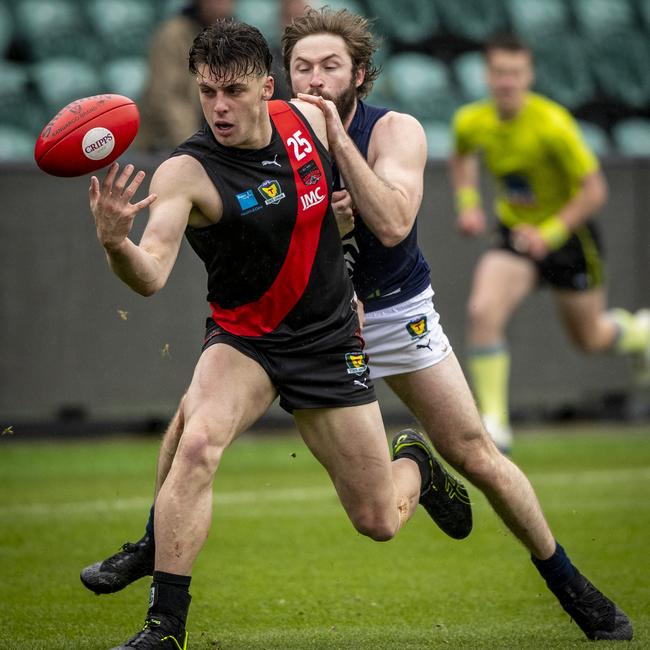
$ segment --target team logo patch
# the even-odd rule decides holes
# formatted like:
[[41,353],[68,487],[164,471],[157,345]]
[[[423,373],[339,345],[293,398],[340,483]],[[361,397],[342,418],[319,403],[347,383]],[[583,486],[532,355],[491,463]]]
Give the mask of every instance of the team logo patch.
[[274,204],[278,204],[285,196],[278,181],[276,180],[267,180],[258,186],[258,190],[265,200],[265,205]]
[[257,206],[260,206],[256,198],[252,189],[250,189],[238,194],[237,193],[236,197],[239,203],[241,209],[243,213],[250,211]]
[[312,159],[298,169],[298,173],[303,181],[305,185],[312,185],[317,183],[320,179],[322,175],[318,167],[313,159]]
[[406,328],[410,336],[414,339],[418,339],[423,337],[429,333],[426,316],[421,316],[416,319],[412,320],[407,323]]
[[347,367],[347,373],[350,374],[360,375],[364,373],[367,369],[366,356],[362,353],[346,353],[345,358],[346,363]]

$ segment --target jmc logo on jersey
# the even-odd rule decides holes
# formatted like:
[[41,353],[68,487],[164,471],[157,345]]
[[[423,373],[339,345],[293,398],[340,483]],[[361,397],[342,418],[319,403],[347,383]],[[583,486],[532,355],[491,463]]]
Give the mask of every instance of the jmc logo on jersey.
[[326,195],[321,194],[321,188],[317,186],[317,188],[305,194],[300,196],[303,211],[305,211],[314,206],[320,203],[326,199]]
[[279,203],[285,196],[278,181],[276,180],[267,180],[258,186],[258,190],[265,199],[265,203],[266,205]]

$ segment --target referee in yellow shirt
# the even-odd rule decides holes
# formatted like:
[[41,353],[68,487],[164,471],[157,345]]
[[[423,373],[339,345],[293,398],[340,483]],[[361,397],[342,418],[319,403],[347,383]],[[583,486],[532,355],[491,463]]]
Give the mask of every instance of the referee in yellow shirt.
[[486,221],[479,194],[479,155],[497,183],[496,214],[499,220],[493,247],[481,257],[476,268],[468,304],[469,372],[484,423],[500,450],[509,451],[512,441],[508,407],[509,354],[505,339],[505,328],[516,307],[542,282],[554,289],[558,311],[572,341],[584,352],[613,351],[636,354],[646,367],[650,364],[650,310],[645,309],[633,314],[621,309],[607,311],[599,234],[591,217],[605,204],[608,190],[597,160],[583,140],[576,123],[568,111],[556,103],[530,91],[534,76],[531,50],[513,35],[495,37],[484,48],[490,98],[460,107],[453,120],[455,148],[449,164],[455,193],[459,228],[463,234],[475,236],[485,233]]

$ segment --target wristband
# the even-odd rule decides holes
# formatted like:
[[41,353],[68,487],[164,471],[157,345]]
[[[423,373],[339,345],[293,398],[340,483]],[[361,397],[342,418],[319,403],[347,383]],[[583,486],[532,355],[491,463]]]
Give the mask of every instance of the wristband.
[[457,212],[461,213],[469,209],[481,206],[481,200],[480,195],[477,189],[471,186],[463,186],[458,189],[455,194],[456,208]]
[[538,227],[539,234],[551,250],[556,250],[563,246],[570,237],[572,233],[564,221],[559,216],[552,216],[543,221]]

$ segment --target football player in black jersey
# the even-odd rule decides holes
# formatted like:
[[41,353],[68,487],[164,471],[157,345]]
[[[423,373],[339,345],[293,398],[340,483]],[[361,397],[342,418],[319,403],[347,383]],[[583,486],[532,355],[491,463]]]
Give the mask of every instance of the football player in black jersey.
[[[155,170],[147,198],[131,202],[145,175],[128,164],[121,172],[115,163],[101,182],[92,176],[89,194],[98,237],[114,273],[136,292],[148,297],[163,288],[173,268],[184,233],[207,267],[210,310],[203,349],[179,413],[183,433],[155,501],[155,555],[152,587],[144,628],[118,648],[186,648],[186,619],[190,602],[189,587],[193,564],[207,537],[212,515],[212,482],[223,452],[239,434],[252,426],[276,398],[293,416],[306,444],[330,475],[346,513],[359,532],[381,542],[393,538],[421,501],[440,527],[454,537],[465,537],[471,530],[471,510],[465,489],[439,466],[426,442],[408,429],[400,439],[399,458],[391,463],[382,420],[368,372],[351,283],[344,262],[336,220],[330,206],[332,170],[327,145],[325,120],[320,109],[305,102],[272,101],[271,54],[258,29],[235,21],[218,21],[198,34],[189,53],[190,70],[196,77],[206,124]],[[128,239],[135,215],[149,207],[149,219],[139,245]]]

